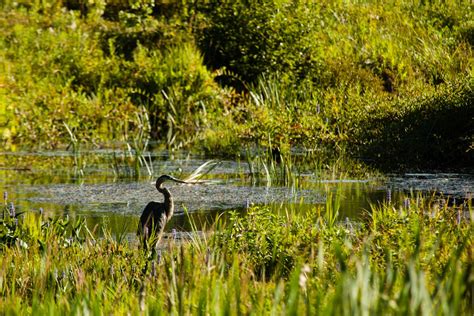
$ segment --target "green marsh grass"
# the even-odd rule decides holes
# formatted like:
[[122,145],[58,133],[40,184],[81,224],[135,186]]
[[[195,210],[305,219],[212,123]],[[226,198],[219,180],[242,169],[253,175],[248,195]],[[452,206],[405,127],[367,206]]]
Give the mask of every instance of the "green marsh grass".
[[[220,221],[201,238],[193,237],[188,241],[169,240],[161,243],[156,257],[145,257],[135,243],[123,238],[114,239],[109,233],[99,238],[81,221],[43,218],[40,214],[28,212],[21,215],[16,226],[10,226],[8,217],[3,217],[0,224],[2,237],[0,265],[0,307],[5,314],[153,314],[157,313],[218,315],[225,314],[288,314],[357,315],[380,314],[407,315],[467,315],[472,313],[473,275],[471,207],[462,211],[470,214],[458,220],[457,208],[449,206],[436,209],[412,199],[409,208],[387,204],[374,207],[355,229],[349,229],[342,223],[325,220],[318,208],[308,212],[289,211],[284,214],[275,214],[266,207],[251,207],[244,216],[233,215],[227,223]],[[24,242],[5,243],[4,237],[11,234]]]
[[258,148],[253,153],[251,150],[247,149],[245,156],[250,174],[250,182],[254,185],[263,183],[268,186],[277,185],[283,185],[297,188],[298,184],[299,175],[298,171],[293,164],[294,157],[290,154],[277,153],[276,156],[272,151],[271,145],[267,148]]

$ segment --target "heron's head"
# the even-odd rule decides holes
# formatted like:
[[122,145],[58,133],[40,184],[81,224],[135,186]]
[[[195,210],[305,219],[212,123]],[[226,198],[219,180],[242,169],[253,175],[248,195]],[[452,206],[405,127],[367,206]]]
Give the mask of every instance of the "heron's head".
[[156,187],[159,188],[164,182],[169,180],[172,181],[179,183],[187,183],[187,182],[173,177],[169,175],[161,175],[156,181]]

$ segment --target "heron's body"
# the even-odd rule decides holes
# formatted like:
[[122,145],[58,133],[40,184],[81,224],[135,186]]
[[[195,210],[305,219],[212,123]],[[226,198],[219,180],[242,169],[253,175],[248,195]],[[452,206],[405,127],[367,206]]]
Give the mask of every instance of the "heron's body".
[[150,237],[154,237],[155,239],[162,234],[167,223],[173,215],[174,209],[174,205],[173,198],[170,192],[167,188],[163,187],[163,183],[168,180],[174,181],[180,183],[186,183],[186,182],[167,175],[161,175],[156,182],[156,187],[159,192],[163,194],[164,198],[164,202],[149,202],[145,208],[140,218],[140,221],[137,233],[140,237],[141,235],[146,242]]
[[139,235],[144,234],[148,235],[155,234],[161,234],[163,231],[166,224],[173,214],[173,210],[169,211],[167,216],[165,203],[158,202],[152,201],[147,204],[140,218],[140,226],[138,232]]

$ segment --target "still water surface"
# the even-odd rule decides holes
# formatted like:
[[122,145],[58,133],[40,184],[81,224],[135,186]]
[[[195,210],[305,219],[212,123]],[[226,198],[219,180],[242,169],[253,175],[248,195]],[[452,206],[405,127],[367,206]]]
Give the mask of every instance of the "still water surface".
[[[172,156],[159,153],[149,157],[149,168],[153,175],[148,176],[146,168],[142,168],[141,177],[132,177],[133,170],[125,163],[120,163],[113,151],[82,153],[80,162],[81,168],[74,167],[75,159],[69,152],[57,152],[35,153],[0,153],[0,190],[8,193],[8,201],[14,202],[17,212],[28,211],[39,212],[41,208],[49,216],[85,217],[89,225],[107,226],[114,233],[131,233],[135,232],[142,209],[151,200],[161,201],[162,197],[153,186],[156,177],[165,173],[184,177],[208,160],[204,157],[183,154]],[[380,176],[365,176],[361,178],[333,178],[316,171],[307,170],[300,176],[298,188],[273,185],[269,186],[266,181],[255,181],[247,162],[224,160],[205,177],[215,180],[212,184],[198,185],[180,185],[169,183],[168,187],[175,198],[175,215],[166,230],[188,231],[190,227],[186,210],[199,227],[212,225],[217,215],[226,216],[231,209],[243,212],[252,204],[260,205],[267,204],[276,210],[297,205],[299,210],[325,205],[327,198],[336,199],[340,205],[340,218],[355,220],[370,210],[371,205],[390,200],[401,203],[408,196],[420,193],[429,194],[436,192],[460,199],[471,196],[474,190],[474,174],[423,173]]]

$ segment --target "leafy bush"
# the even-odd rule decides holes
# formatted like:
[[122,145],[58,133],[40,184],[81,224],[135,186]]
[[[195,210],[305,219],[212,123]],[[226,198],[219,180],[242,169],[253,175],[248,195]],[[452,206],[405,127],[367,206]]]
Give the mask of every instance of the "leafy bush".
[[152,130],[152,138],[165,140],[171,146],[177,139],[185,143],[193,139],[197,132],[207,126],[202,126],[207,120],[207,112],[217,108],[220,103],[219,90],[208,70],[203,66],[200,54],[192,45],[183,45],[177,47],[173,47],[164,52],[147,50],[141,46],[136,52],[134,60],[135,64],[135,79],[134,102],[144,104],[149,111]]
[[15,212],[15,207],[12,202],[7,207],[5,199],[5,205],[2,211],[2,216],[0,219],[0,252],[6,247],[17,247],[20,249],[26,249],[30,248],[44,250],[52,243],[57,243],[64,247],[69,247],[73,245],[78,245],[84,241],[83,233],[81,231],[85,226],[85,219],[75,221],[59,218],[53,218],[43,219],[43,214],[37,214],[29,212],[23,213],[19,213]]
[[210,10],[208,27],[203,29],[199,35],[200,48],[205,52],[206,63],[215,68],[226,67],[240,76],[247,82],[255,82],[260,75],[281,71],[292,80],[305,77],[316,71],[321,71],[322,66],[314,59],[319,57],[313,52],[320,47],[316,38],[310,38],[320,27],[314,5],[296,4],[284,1],[249,2],[239,1],[213,6]]

